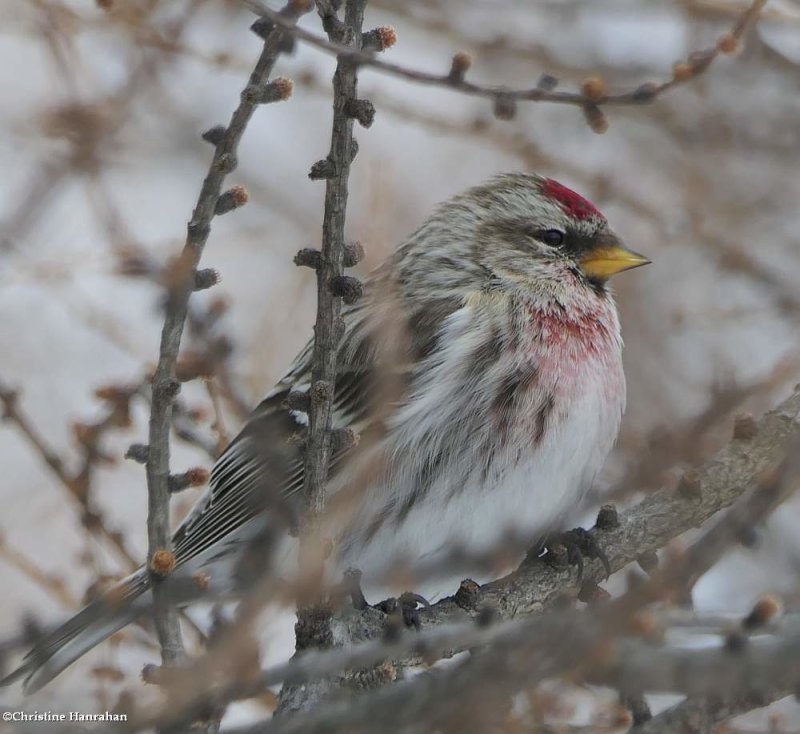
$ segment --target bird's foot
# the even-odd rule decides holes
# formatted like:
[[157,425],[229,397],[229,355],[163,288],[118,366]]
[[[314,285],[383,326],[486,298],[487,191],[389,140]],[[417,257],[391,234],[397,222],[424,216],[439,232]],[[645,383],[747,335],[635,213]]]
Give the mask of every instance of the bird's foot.
[[344,574],[341,584],[341,588],[345,595],[350,597],[353,608],[359,611],[366,609],[369,605],[362,591],[361,584],[362,572],[354,568],[349,568]]
[[419,615],[420,608],[430,607],[430,603],[421,595],[410,592],[406,592],[398,598],[391,597],[376,604],[375,607],[386,614],[399,616],[402,620],[404,626],[410,628],[417,630],[421,629],[421,621]]
[[583,578],[584,566],[584,558],[601,560],[606,572],[606,578],[612,574],[609,560],[592,533],[582,528],[576,528],[548,538],[538,545],[534,552],[537,556],[542,557],[544,561],[555,568],[564,568],[577,565],[579,581]]
[[371,606],[388,615],[393,615],[402,620],[404,626],[419,630],[421,626],[419,615],[419,609],[431,606],[429,602],[422,596],[408,591],[399,597],[390,597],[372,606],[368,603],[361,587],[362,574],[360,570],[351,568],[345,572],[339,588],[343,595],[349,597],[353,608],[359,611],[363,611]]

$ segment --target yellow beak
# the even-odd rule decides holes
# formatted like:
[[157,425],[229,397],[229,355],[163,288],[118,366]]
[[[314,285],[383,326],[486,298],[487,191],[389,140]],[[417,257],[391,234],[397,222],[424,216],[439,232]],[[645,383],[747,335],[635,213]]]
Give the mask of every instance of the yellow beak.
[[602,244],[588,252],[580,261],[581,268],[586,276],[591,279],[605,280],[618,273],[650,263],[649,259],[629,249],[617,242],[613,244]]

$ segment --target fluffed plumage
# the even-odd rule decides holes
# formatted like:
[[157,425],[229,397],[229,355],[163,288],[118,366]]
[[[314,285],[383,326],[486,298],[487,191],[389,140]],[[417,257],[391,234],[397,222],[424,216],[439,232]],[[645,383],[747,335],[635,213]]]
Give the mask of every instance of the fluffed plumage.
[[[538,540],[580,502],[613,445],[626,399],[617,311],[605,281],[611,274],[648,262],[623,247],[595,206],[557,182],[531,174],[502,175],[443,204],[366,282],[366,298],[344,309],[345,332],[339,350],[333,427],[351,427],[363,436],[360,461],[344,450],[334,454],[328,491],[334,500],[355,484],[365,486],[331,527],[335,542],[331,566],[360,568],[367,585],[379,586],[396,559],[437,562],[458,545],[477,553],[492,550],[511,532]],[[202,595],[190,577],[200,571],[209,577],[208,595],[235,593],[238,557],[268,522],[274,523],[283,538],[302,512],[302,449],[290,436],[302,433],[306,416],[285,406],[288,392],[310,387],[311,343],[299,355],[288,373],[256,410],[213,469],[209,490],[174,534],[177,567],[170,580],[182,604]],[[147,610],[149,603],[148,575],[142,569],[41,641],[7,682],[25,676],[27,692],[38,689],[91,647]],[[365,472],[363,456],[380,458],[380,469]],[[439,577],[426,591],[455,592]]]

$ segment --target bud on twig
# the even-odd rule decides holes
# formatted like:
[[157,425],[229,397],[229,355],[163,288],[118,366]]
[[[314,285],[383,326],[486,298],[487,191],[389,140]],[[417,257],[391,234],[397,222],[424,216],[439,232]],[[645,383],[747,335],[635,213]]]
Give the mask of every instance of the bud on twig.
[[169,490],[171,494],[175,494],[191,487],[198,487],[207,484],[209,477],[209,471],[200,467],[196,467],[179,474],[170,475],[168,481]]
[[599,77],[588,77],[583,83],[582,88],[582,92],[586,98],[593,102],[597,102],[607,95],[607,87],[605,81]]
[[130,445],[125,454],[125,459],[130,459],[140,464],[144,464],[148,461],[149,455],[149,446],[141,443],[135,443]]
[[542,74],[537,83],[537,88],[545,92],[554,90],[558,85],[559,82],[557,78],[551,75],[547,74]]
[[219,272],[216,269],[209,268],[198,270],[195,274],[195,279],[194,290],[199,291],[208,289],[219,283],[221,279]]
[[161,549],[154,552],[150,560],[150,570],[157,575],[163,577],[168,576],[174,569],[176,560],[173,552],[165,549]]
[[360,439],[360,435],[349,428],[343,428],[341,429],[336,429],[331,432],[331,438],[330,445],[332,451],[346,451],[356,446]]
[[292,390],[286,395],[285,404],[287,409],[307,413],[310,407],[311,400],[309,395],[307,392]]
[[222,125],[217,125],[202,133],[201,137],[205,141],[210,143],[216,147],[223,139],[227,129]]
[[515,117],[517,109],[517,103],[515,98],[509,94],[502,93],[495,96],[494,103],[493,112],[496,118],[503,120],[510,120]]
[[596,520],[596,525],[599,529],[606,530],[610,530],[619,527],[619,518],[617,508],[612,504],[602,505]]
[[454,600],[457,605],[463,609],[470,611],[476,609],[480,585],[472,579],[463,579],[455,595]]
[[362,34],[361,43],[361,47],[362,51],[374,51],[381,52],[395,45],[397,37],[395,30],[390,26],[382,26],[366,32]]
[[151,663],[143,666],[141,673],[141,679],[145,684],[158,685],[163,681],[162,667]]
[[311,180],[324,180],[332,178],[335,174],[335,168],[334,164],[331,160],[326,158],[318,161],[313,164],[308,175]]
[[448,81],[455,84],[463,82],[465,78],[466,73],[472,65],[472,57],[468,54],[464,52],[459,52],[454,55],[452,59],[450,71],[448,75]]
[[215,215],[222,215],[240,207],[245,205],[249,199],[249,194],[244,186],[235,186],[219,196],[215,208]]
[[601,134],[607,131],[608,127],[608,121],[603,111],[595,104],[592,103],[583,105],[582,109],[587,123],[593,132]]
[[349,305],[353,304],[363,296],[363,284],[355,277],[342,275],[334,277],[329,285],[334,296],[341,297],[344,302]]
[[375,115],[375,107],[369,100],[363,99],[348,99],[345,104],[344,109],[345,114],[349,117],[357,120],[362,127],[369,128],[373,124]]
[[309,12],[313,7],[313,0],[290,0],[287,4],[287,9],[292,15],[297,16]]
[[316,270],[321,266],[321,251],[311,248],[303,248],[297,252],[294,258],[294,265],[306,267]]
[[265,41],[274,28],[274,23],[266,18],[262,17],[251,23],[250,29],[253,33],[263,40]]
[[364,249],[358,241],[353,243],[345,244],[343,256],[343,265],[347,268],[353,267],[363,260],[365,254]]
[[242,100],[251,104],[265,104],[287,100],[291,95],[293,91],[293,83],[290,79],[279,77],[270,82],[263,87],[252,85],[247,86],[242,92]]

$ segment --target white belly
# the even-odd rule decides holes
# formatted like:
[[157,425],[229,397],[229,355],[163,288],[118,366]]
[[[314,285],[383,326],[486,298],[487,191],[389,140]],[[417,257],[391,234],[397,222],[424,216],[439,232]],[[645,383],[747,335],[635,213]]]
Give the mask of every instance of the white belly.
[[[481,583],[497,573],[473,562],[447,562],[460,548],[474,555],[503,551],[503,541],[513,537],[518,551],[522,542],[531,545],[562,522],[566,514],[576,508],[603,463],[615,440],[624,404],[624,381],[618,344],[615,349],[580,361],[580,368],[570,368],[567,354],[548,354],[540,363],[536,380],[526,392],[515,397],[515,420],[506,429],[505,439],[495,452],[488,469],[484,466],[490,446],[498,446],[498,426],[491,411],[492,390],[473,385],[460,385],[446,369],[435,371],[438,381],[425,385],[399,413],[388,441],[388,455],[395,458],[387,481],[365,492],[350,539],[340,546],[341,564],[363,570],[365,587],[376,586],[396,592],[408,589],[390,589],[391,570],[416,565],[441,567],[444,571],[425,582],[414,582],[413,590],[428,596],[452,594],[466,575]],[[544,393],[552,397],[552,406],[540,435],[536,425]],[[425,467],[435,466],[438,473],[431,487],[425,487]],[[472,389],[470,408],[465,410],[464,393]],[[378,517],[383,518],[376,529],[363,532]],[[465,355],[451,354],[454,364],[462,363]],[[487,374],[486,379],[496,386],[498,375]],[[480,395],[486,395],[486,405],[480,405]],[[474,349],[474,344],[466,344],[464,350]]]

